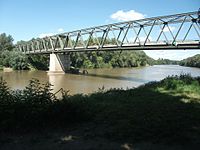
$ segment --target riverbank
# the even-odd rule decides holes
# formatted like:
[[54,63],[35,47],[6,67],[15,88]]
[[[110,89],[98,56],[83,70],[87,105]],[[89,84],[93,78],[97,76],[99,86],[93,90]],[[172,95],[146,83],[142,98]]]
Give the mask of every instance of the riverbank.
[[20,91],[11,92],[3,81],[0,82],[0,95],[1,99],[0,120],[0,128],[1,132],[0,145],[0,149],[54,149],[58,148],[81,149],[126,149],[130,148],[151,149],[194,149],[200,146],[199,140],[200,136],[200,77],[194,78],[187,75],[182,75],[167,78],[159,82],[152,82],[137,88],[126,90],[118,89],[104,90],[102,87],[98,92],[88,95],[79,94],[71,96],[64,92],[62,99],[58,100],[50,93],[49,85],[40,85],[37,80],[31,82],[24,90]]

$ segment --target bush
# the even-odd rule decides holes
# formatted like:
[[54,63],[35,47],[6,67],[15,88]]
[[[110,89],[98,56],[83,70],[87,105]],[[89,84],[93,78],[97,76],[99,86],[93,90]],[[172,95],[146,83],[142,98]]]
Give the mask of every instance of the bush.
[[85,114],[86,109],[81,106],[83,99],[81,95],[80,100],[77,99],[76,102],[72,101],[69,97],[67,93],[63,91],[63,96],[62,100],[58,100],[52,92],[50,83],[42,84],[36,79],[30,80],[29,84],[22,90],[11,91],[8,87],[5,81],[1,77],[0,82],[0,131],[10,129],[14,130],[23,129],[35,129],[43,127],[50,125],[50,126],[66,124],[74,122],[78,122],[83,120],[88,117]]
[[28,69],[28,64],[26,56],[22,53],[17,51],[3,51],[0,55],[0,64],[3,66],[7,67],[11,67],[16,70],[24,70]]
[[1,106],[9,104],[11,104],[12,100],[11,102],[12,98],[12,95],[10,94],[10,90],[7,85],[7,83],[2,79],[4,78],[0,77],[0,104]]
[[49,56],[45,55],[31,55],[33,56],[28,56],[28,63],[30,63],[31,67],[32,68],[40,70],[48,70],[49,62]]
[[9,63],[12,68],[16,70],[24,70],[28,69],[28,64],[27,57],[23,54],[20,52],[16,51],[12,51],[11,53],[10,51],[10,61]]

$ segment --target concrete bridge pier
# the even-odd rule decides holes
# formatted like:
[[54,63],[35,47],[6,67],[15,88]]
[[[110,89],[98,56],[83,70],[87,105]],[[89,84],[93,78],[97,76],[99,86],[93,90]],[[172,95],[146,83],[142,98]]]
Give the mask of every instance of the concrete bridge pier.
[[48,73],[63,73],[63,74],[69,71],[70,69],[70,55],[68,54],[63,53],[65,54],[60,53],[58,54],[53,53],[51,54],[50,55],[49,69]]

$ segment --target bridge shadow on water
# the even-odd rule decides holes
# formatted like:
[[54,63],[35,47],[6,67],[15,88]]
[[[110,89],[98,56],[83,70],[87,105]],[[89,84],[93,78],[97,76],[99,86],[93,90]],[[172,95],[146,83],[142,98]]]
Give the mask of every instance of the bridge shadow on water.
[[117,80],[128,81],[142,83],[146,83],[151,81],[152,80],[147,80],[139,78],[133,77],[118,76],[107,75],[103,74],[94,74],[90,73],[85,75],[86,76],[97,77],[101,78],[110,79]]

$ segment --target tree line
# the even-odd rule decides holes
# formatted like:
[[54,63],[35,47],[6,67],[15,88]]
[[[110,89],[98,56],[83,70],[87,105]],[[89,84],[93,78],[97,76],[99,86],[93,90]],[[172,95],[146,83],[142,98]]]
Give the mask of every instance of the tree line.
[[13,39],[11,35],[8,35],[8,37],[5,33],[1,33],[3,34],[0,34],[0,68],[6,67],[10,67],[17,70],[21,70],[28,69],[28,64],[27,57],[23,54],[15,49],[13,42],[14,39]]
[[180,65],[185,66],[193,67],[197,67],[200,68],[200,54],[198,54],[192,57],[186,58],[188,59],[182,59],[184,60],[180,61]]
[[[199,67],[200,65],[200,56],[196,56],[193,58],[189,58],[180,62],[178,61],[174,61],[167,59],[161,59],[155,60],[152,58],[146,55],[144,51],[108,51],[98,51],[96,52],[76,52],[70,53],[71,65],[72,66],[76,68],[104,68],[127,67],[133,67],[153,65],[168,64],[178,64],[195,67]],[[49,62],[49,56],[47,55],[26,55],[14,48],[13,39],[11,35],[6,35],[5,33],[1,33],[3,34],[0,34],[0,68],[6,67],[10,67],[17,70],[22,70],[34,68],[41,70],[48,70]],[[116,41],[112,39],[106,41],[106,43],[111,43],[116,42]],[[19,41],[17,44],[25,42],[23,41]],[[92,42],[96,40],[94,40],[89,41]],[[90,43],[91,45],[95,43]]]

